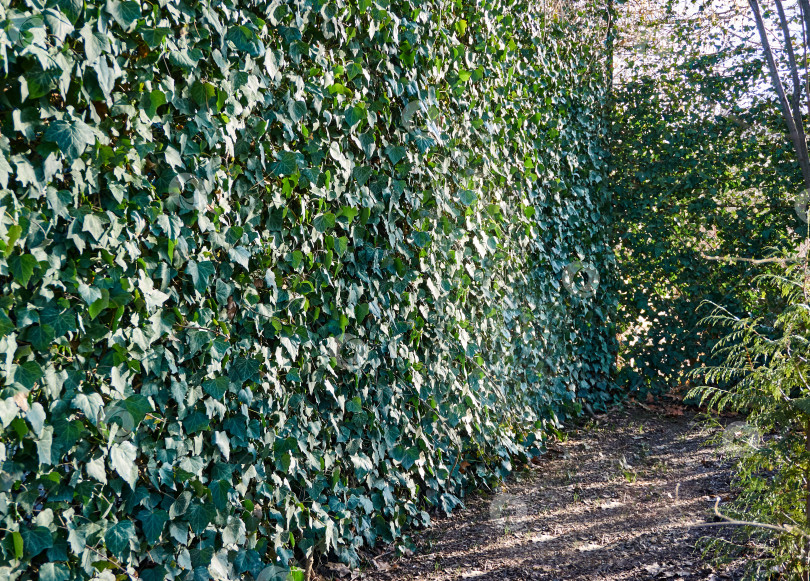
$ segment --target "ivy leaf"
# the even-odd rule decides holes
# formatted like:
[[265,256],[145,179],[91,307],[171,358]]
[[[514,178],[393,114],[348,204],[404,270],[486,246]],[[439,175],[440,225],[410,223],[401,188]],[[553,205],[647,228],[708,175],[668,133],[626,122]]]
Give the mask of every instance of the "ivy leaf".
[[70,332],[76,331],[76,317],[73,309],[54,307],[48,307],[41,312],[40,317],[40,322],[50,326],[54,332],[55,338],[61,337]]
[[164,38],[172,33],[171,28],[161,27],[156,27],[154,28],[144,28],[138,29],[142,37],[148,46],[153,49],[161,45]]
[[192,531],[196,534],[201,534],[212,521],[215,516],[214,510],[209,506],[195,503],[190,506],[187,511],[186,516],[189,522]]
[[420,452],[418,447],[414,446],[409,448],[406,450],[402,459],[402,465],[407,471],[411,468],[420,457]]
[[243,25],[230,28],[226,36],[226,40],[232,42],[239,52],[244,52],[252,56],[258,56],[263,52],[261,43],[256,37],[251,29]]
[[415,245],[421,248],[427,247],[431,240],[431,237],[429,233],[419,231],[414,231],[411,236]]
[[216,378],[207,380],[203,383],[203,390],[215,399],[221,399],[227,391],[230,383],[227,377],[221,376]]
[[94,62],[104,53],[110,51],[109,40],[98,32],[87,22],[80,32],[80,34],[84,42],[85,55],[90,63]]
[[4,311],[0,310],[0,338],[4,337],[10,333],[14,332],[17,329],[13,322]]
[[132,521],[127,520],[116,523],[105,532],[104,538],[107,549],[117,558],[124,558],[126,551],[136,539],[136,533],[134,525]]
[[34,272],[40,266],[35,257],[29,254],[22,255],[13,255],[8,260],[8,264],[9,270],[13,277],[21,286],[26,287]]
[[200,411],[196,411],[188,416],[183,421],[183,425],[187,434],[189,435],[208,429],[210,420],[206,414]]
[[60,120],[51,122],[44,134],[44,138],[48,141],[55,143],[68,160],[77,159],[83,154],[87,146],[95,145],[95,137],[91,128],[83,122],[76,119],[70,121]]
[[209,287],[211,277],[216,273],[216,268],[213,262],[209,261],[202,261],[198,263],[194,261],[190,261],[185,272],[192,277],[192,279],[195,289],[203,295]]
[[14,381],[26,389],[29,390],[33,389],[34,385],[44,376],[42,369],[37,361],[31,360],[18,365],[14,373]]
[[141,11],[139,3],[134,1],[129,1],[107,0],[106,6],[106,10],[112,15],[115,20],[125,31],[129,32],[133,29],[136,22],[141,16]]
[[247,381],[251,380],[258,375],[260,367],[260,362],[256,359],[239,356],[232,362],[229,372],[229,376],[231,380],[240,385]]
[[288,105],[288,111],[293,121],[297,123],[299,121],[306,115],[307,111],[307,107],[305,102],[295,100],[291,100]]
[[365,185],[368,180],[373,173],[373,168],[366,166],[356,166],[353,170],[353,176],[361,186]]
[[34,347],[37,351],[47,351],[55,337],[54,329],[49,325],[36,325],[28,329],[27,339]]
[[210,485],[209,489],[212,495],[212,499],[215,507],[220,510],[225,510],[228,504],[228,493],[230,489],[230,484],[225,480],[217,480]]
[[70,570],[66,564],[62,563],[55,563],[51,562],[49,563],[45,563],[39,567],[39,581],[68,581],[71,577]]
[[45,550],[53,547],[53,538],[49,529],[43,526],[38,526],[34,528],[21,527],[20,533],[22,537],[24,553],[31,559],[35,557]]
[[334,228],[335,224],[335,215],[332,213],[324,213],[326,214],[321,214],[315,217],[313,221],[313,225],[318,232],[323,233],[330,229]]
[[138,513],[138,518],[141,522],[145,537],[147,541],[150,545],[154,544],[159,539],[166,522],[170,519],[167,511],[163,510],[157,510],[153,511],[143,510]]
[[216,99],[216,90],[211,84],[198,81],[196,81],[191,85],[190,94],[193,100],[200,106],[208,106],[212,98]]
[[135,489],[135,485],[138,478],[138,470],[135,461],[137,457],[137,449],[130,441],[125,441],[119,444],[115,444],[111,447],[109,455],[110,462],[112,467],[127,484],[133,489]]
[[56,3],[62,13],[68,18],[71,23],[75,25],[83,10],[84,4],[82,0],[57,0]]
[[277,161],[271,164],[270,169],[273,174],[279,176],[292,175],[298,170],[298,165],[296,155],[294,152],[286,151],[277,152]]
[[406,147],[398,146],[388,146],[385,151],[391,163],[395,165],[405,157],[407,153]]
[[352,128],[356,125],[362,120],[366,118],[366,112],[364,107],[360,105],[355,105],[357,106],[350,107],[346,110],[345,117],[346,121],[350,128]]
[[477,197],[474,191],[468,190],[461,190],[459,194],[459,201],[466,206],[470,206],[476,201]]
[[104,228],[99,217],[93,214],[86,214],[83,219],[83,225],[82,230],[91,234],[96,241],[99,241],[104,232]]

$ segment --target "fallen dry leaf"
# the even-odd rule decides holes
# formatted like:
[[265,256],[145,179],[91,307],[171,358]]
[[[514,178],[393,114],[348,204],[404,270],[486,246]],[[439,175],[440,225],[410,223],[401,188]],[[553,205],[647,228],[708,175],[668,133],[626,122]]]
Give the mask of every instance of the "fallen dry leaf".
[[23,412],[27,412],[29,410],[29,406],[27,400],[28,392],[17,392],[13,397],[16,404]]

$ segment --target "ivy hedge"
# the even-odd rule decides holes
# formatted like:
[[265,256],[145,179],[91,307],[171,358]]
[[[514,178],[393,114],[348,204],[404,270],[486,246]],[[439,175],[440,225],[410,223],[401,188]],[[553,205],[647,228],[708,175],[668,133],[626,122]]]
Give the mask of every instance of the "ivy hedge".
[[[379,0],[165,1],[0,0],[0,188],[0,463],[0,578],[19,579],[268,579],[320,552],[357,565],[361,549],[397,540],[404,528],[429,524],[431,510],[452,511],[468,485],[499,477],[542,448],[545,435],[584,398],[597,404],[606,399],[614,350],[612,256],[605,234],[604,72],[599,14],[543,15],[532,2]],[[567,264],[587,261],[601,274],[595,293],[567,293],[561,282]]]

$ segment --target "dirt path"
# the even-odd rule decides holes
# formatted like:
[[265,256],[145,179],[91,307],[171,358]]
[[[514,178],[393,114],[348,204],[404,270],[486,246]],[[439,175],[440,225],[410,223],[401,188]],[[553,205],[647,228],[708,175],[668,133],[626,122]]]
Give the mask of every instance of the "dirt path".
[[569,440],[554,446],[540,464],[523,471],[494,495],[467,498],[467,507],[417,536],[418,553],[403,559],[380,557],[378,570],[367,569],[361,577],[388,581],[472,579],[550,580],[702,579],[715,581],[741,578],[735,570],[719,571],[703,561],[695,546],[700,536],[723,534],[720,528],[696,528],[691,525],[712,520],[713,497],[728,498],[729,466],[706,441],[712,433],[690,416],[666,417],[641,410],[617,413],[607,421],[591,422],[569,433]]

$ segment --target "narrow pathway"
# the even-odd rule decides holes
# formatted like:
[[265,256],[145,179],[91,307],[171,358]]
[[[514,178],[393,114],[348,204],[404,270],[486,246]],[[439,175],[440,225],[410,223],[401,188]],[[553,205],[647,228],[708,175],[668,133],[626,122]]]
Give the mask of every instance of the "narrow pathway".
[[369,568],[359,577],[385,581],[478,579],[541,580],[601,580],[652,579],[721,580],[741,578],[734,570],[719,571],[702,560],[697,545],[701,536],[724,534],[720,528],[698,528],[693,525],[712,520],[713,497],[729,498],[729,463],[722,459],[717,449],[705,443],[713,433],[690,415],[670,417],[641,410],[619,412],[608,419],[571,431],[567,442],[555,444],[540,463],[524,470],[494,495],[467,498],[467,509],[439,521],[433,528],[416,536],[419,552],[407,558],[380,557],[377,569]]

